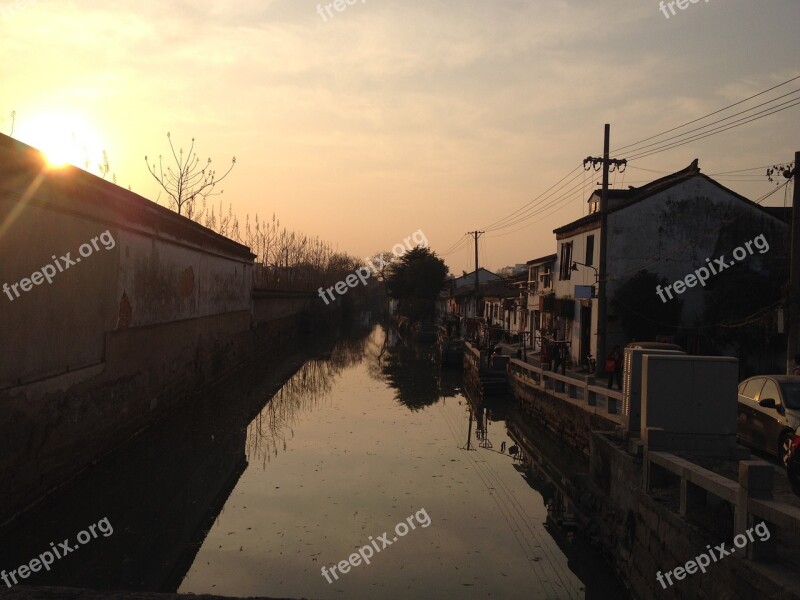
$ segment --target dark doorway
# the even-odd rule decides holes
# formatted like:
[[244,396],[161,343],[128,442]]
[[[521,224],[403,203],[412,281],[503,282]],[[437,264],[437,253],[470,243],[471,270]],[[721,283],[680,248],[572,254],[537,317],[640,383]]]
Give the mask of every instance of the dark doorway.
[[591,306],[581,306],[580,315],[581,330],[580,343],[580,354],[578,358],[578,364],[582,364],[584,358],[590,353],[591,343],[591,317],[592,313]]

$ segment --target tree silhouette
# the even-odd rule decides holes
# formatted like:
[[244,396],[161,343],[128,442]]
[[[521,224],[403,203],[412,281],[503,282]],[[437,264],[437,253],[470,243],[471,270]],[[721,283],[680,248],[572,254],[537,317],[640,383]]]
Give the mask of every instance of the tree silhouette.
[[149,171],[174,204],[179,215],[183,214],[185,206],[186,216],[191,218],[196,198],[200,197],[204,199],[210,196],[220,195],[224,191],[214,192],[215,186],[225,179],[235,166],[237,158],[233,157],[229,168],[221,177],[217,177],[216,171],[211,168],[212,161],[209,157],[204,166],[200,167],[200,160],[195,151],[195,141],[193,137],[188,153],[184,154],[183,147],[176,151],[169,132],[167,136],[175,163],[175,167],[169,166],[164,171],[163,158],[160,154],[157,169],[155,164],[151,164],[145,155],[145,160]]
[[641,270],[622,285],[614,295],[611,304],[628,341],[651,341],[661,334],[674,334],[680,322],[683,302],[676,297],[663,303],[656,293],[656,285],[666,286],[668,282],[664,279],[659,279],[657,275],[647,270]]
[[387,279],[388,292],[390,297],[398,300],[398,315],[406,317],[413,321],[421,321],[432,318],[435,313],[435,303],[447,275],[448,269],[443,260],[427,247],[418,246],[406,253],[395,261],[390,268]]

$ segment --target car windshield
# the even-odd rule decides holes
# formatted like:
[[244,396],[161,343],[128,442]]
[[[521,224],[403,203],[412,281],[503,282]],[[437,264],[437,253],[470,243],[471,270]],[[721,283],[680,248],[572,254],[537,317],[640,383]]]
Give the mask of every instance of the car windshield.
[[781,383],[781,386],[783,398],[786,408],[793,409],[800,409],[800,382],[793,382],[789,383]]

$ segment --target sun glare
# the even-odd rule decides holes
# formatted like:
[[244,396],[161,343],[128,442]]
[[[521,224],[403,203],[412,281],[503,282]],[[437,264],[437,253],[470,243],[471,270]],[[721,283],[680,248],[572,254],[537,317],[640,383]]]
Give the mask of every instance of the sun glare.
[[70,115],[49,113],[39,115],[27,120],[19,119],[16,137],[21,141],[36,148],[42,152],[50,166],[55,168],[70,164],[89,171],[95,171],[102,160],[102,147],[92,129],[80,118]]

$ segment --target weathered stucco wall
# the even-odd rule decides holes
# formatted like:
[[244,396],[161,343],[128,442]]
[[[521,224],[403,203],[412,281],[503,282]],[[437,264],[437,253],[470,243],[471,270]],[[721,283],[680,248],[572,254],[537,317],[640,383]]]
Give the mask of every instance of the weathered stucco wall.
[[[608,245],[609,265],[613,265],[608,286],[609,297],[613,297],[619,286],[639,271],[645,269],[667,279],[671,283],[684,278],[696,269],[707,266],[706,258],[713,260],[723,254],[728,264],[732,259],[731,251],[763,233],[771,249],[762,255],[757,248],[738,264],[727,269],[746,269],[769,272],[768,262],[774,263],[787,255],[789,229],[787,225],[753,204],[730,193],[700,176],[696,176],[608,216],[609,238]],[[682,317],[684,323],[691,324],[703,316],[705,287],[698,285],[680,294],[672,294],[684,302]]]
[[[55,274],[25,292],[19,287],[0,296],[0,341],[8,348],[16,348],[0,361],[0,390],[102,363],[105,332],[250,309],[252,255],[248,249],[139,196],[75,168],[49,170],[37,152],[5,136],[0,136],[0,263],[0,285],[12,286],[45,267]],[[83,244],[87,257],[78,252]]]
[[[253,255],[249,249],[128,191],[74,168],[49,170],[37,152],[5,136],[0,138],[0,284],[12,285],[69,252],[74,264],[37,285],[12,300],[0,290],[0,344],[4,348],[0,368],[0,482],[5,491],[0,497],[0,521],[118,445],[165,412],[243,362],[257,350],[278,351],[296,330],[309,297],[282,298],[271,308],[269,298],[260,300],[256,312],[251,301]],[[95,246],[81,256],[78,248],[95,239]]]

